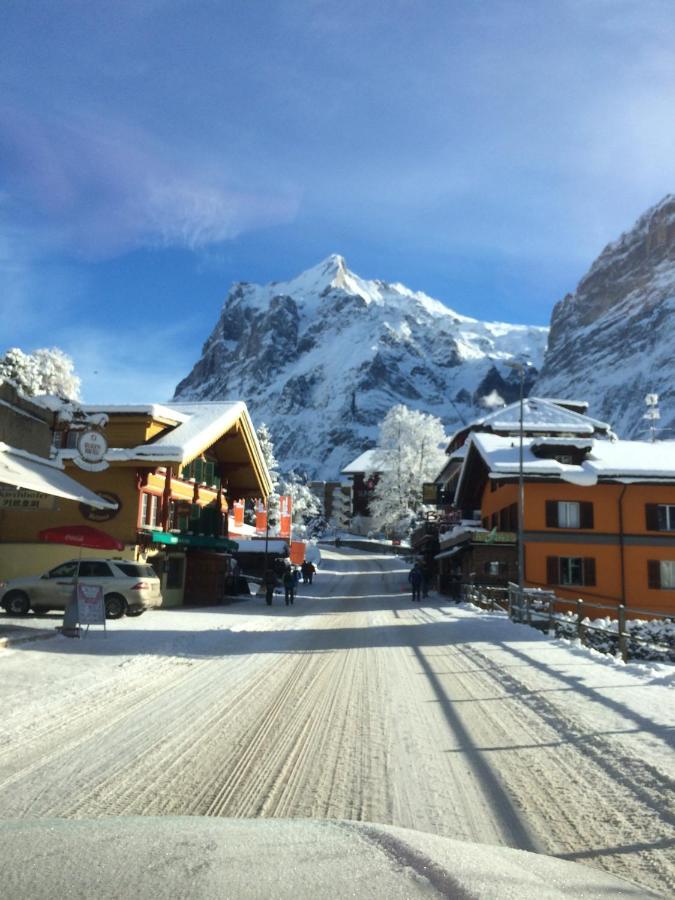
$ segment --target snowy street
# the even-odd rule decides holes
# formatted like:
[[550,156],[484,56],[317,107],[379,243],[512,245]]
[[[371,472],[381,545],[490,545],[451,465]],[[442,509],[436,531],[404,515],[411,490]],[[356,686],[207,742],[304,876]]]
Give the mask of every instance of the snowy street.
[[341,818],[392,824],[462,839],[544,852],[607,870],[667,895],[675,894],[675,701],[675,674],[671,666],[625,665],[508,622],[505,617],[457,607],[434,595],[414,606],[406,590],[407,566],[397,558],[358,551],[322,549],[323,565],[312,586],[300,585],[295,606],[287,608],[278,594],[270,610],[259,596],[221,608],[162,610],[110,623],[108,636],[96,632],[77,642],[60,636],[1,651],[0,808],[3,818],[150,815]]

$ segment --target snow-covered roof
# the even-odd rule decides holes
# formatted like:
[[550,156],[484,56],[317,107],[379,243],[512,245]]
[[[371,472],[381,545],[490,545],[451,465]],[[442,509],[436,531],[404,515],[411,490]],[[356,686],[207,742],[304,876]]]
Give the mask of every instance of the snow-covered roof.
[[117,504],[104,500],[92,491],[80,484],[64,472],[60,462],[41,457],[0,442],[0,484],[62,498],[86,504],[93,507],[103,509],[117,509]]
[[377,455],[382,453],[376,448],[372,448],[362,453],[355,459],[341,470],[341,474],[352,474],[382,471],[387,467],[382,465],[381,456],[376,466]]
[[[675,480],[675,441],[646,442],[642,441],[618,441],[593,440],[586,459],[578,466],[562,463],[555,459],[541,459],[532,453],[533,439],[524,438],[523,469],[527,476],[558,477],[562,480],[582,485],[590,485],[601,479],[626,481],[637,480]],[[519,439],[486,433],[474,433],[470,440],[488,466],[492,477],[512,477],[519,474]]]
[[178,411],[175,404],[158,404],[150,403],[146,404],[103,405],[90,404],[80,406],[85,413],[105,413],[115,415],[140,415],[149,416],[157,421],[165,420],[170,423],[175,424],[185,420],[186,416]]
[[[135,413],[151,415],[155,420],[165,421],[176,426],[150,442],[127,448],[109,448],[105,457],[107,462],[138,460],[157,462],[175,462],[186,464],[214,442],[237,422],[241,416],[248,416],[246,405],[240,401],[224,402],[183,402],[160,405],[153,404],[130,406],[84,407],[86,413],[99,411],[113,414]],[[63,449],[58,456],[63,459],[72,458],[77,454],[77,450]],[[254,430],[251,424],[251,439],[257,441]]]
[[[611,435],[610,425],[562,406],[566,401],[555,401],[545,398],[528,397],[523,400],[523,431],[527,434],[538,433],[552,435],[587,435],[604,434]],[[450,448],[459,436],[468,432],[496,432],[504,434],[520,434],[520,402],[517,401],[476,420],[469,425],[460,429],[450,438]]]

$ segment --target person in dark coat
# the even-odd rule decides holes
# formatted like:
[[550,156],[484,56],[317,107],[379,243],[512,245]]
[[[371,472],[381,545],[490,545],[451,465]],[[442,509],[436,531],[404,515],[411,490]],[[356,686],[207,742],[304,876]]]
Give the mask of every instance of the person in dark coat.
[[308,569],[308,565],[307,561],[303,561],[301,567],[302,579],[304,584],[310,583]]
[[276,575],[272,569],[268,569],[264,574],[263,579],[263,583],[265,587],[266,601],[267,605],[272,605],[272,600],[277,581]]
[[283,578],[283,582],[285,593],[285,605],[293,605],[294,601],[295,584],[296,584],[295,574],[292,568],[288,566]]
[[313,575],[315,574],[316,570],[315,566],[311,562],[307,562],[306,565],[307,576],[306,576],[308,584],[312,584],[313,580]]
[[420,602],[421,596],[421,590],[423,579],[423,574],[419,563],[415,563],[408,576],[408,580],[411,585],[412,593],[412,601]]

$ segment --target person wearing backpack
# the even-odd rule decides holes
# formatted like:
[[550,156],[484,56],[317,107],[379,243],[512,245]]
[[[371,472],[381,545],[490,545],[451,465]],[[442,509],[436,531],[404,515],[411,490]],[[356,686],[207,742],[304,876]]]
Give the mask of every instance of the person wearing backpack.
[[296,581],[295,573],[289,565],[284,573],[283,582],[285,593],[285,605],[294,605],[294,596]]
[[408,580],[411,585],[412,593],[412,601],[420,602],[421,598],[421,590],[423,579],[423,574],[419,563],[415,563],[408,575]]

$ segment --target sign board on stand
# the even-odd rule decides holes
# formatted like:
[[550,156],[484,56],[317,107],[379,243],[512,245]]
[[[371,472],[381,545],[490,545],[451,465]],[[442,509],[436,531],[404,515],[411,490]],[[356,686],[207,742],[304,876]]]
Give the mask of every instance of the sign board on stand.
[[76,592],[78,619],[80,628],[86,626],[85,635],[91,625],[102,625],[105,633],[106,629],[106,622],[104,596],[103,586],[97,585],[85,584],[78,582]]

